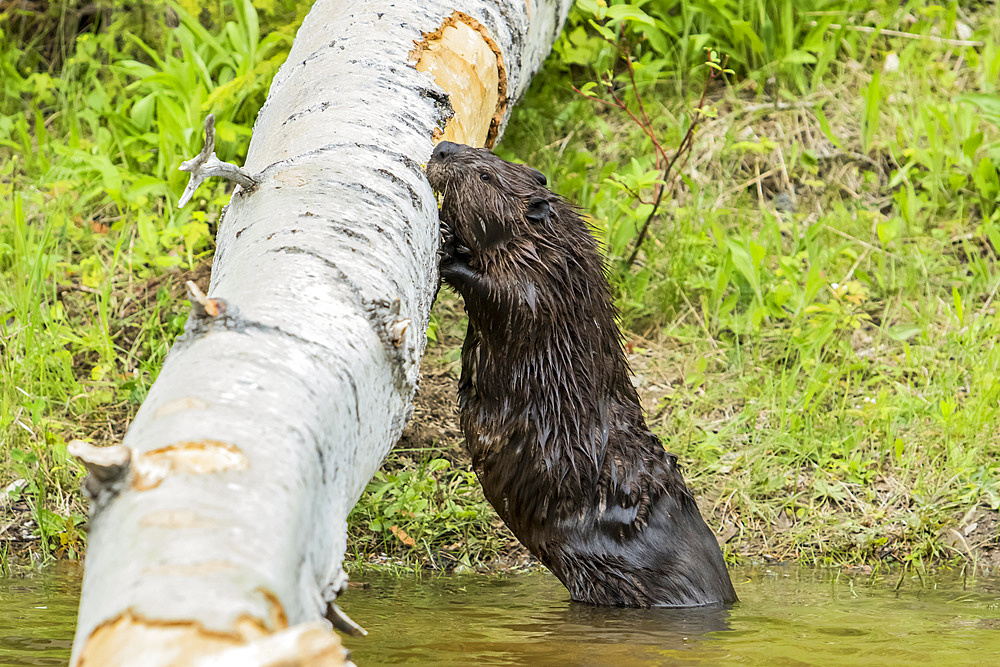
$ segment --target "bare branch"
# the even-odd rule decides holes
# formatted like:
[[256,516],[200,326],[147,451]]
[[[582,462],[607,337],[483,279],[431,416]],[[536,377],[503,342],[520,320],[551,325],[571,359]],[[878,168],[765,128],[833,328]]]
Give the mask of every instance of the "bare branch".
[[215,134],[214,129],[214,114],[209,114],[206,118],[204,125],[206,138],[205,145],[201,152],[196,156],[182,163],[177,169],[192,173],[189,182],[178,203],[178,208],[182,208],[191,198],[202,182],[207,178],[214,176],[219,176],[235,182],[245,188],[251,188],[257,185],[257,181],[248,172],[234,164],[220,161],[214,153]]
[[[682,155],[689,154],[694,142],[694,134],[702,119],[700,113],[704,105],[710,83],[719,75],[715,69],[710,69],[709,77],[706,79],[693,119],[673,156],[663,169],[662,178],[663,185],[658,188],[653,207],[640,230],[635,241],[633,250],[626,264],[630,266],[635,262],[650,225],[660,206],[667,182],[667,178],[678,159]],[[678,176],[678,172],[671,183],[671,191],[673,190]],[[659,143],[654,140],[656,147],[661,151]],[[722,67],[724,72],[725,61]]]

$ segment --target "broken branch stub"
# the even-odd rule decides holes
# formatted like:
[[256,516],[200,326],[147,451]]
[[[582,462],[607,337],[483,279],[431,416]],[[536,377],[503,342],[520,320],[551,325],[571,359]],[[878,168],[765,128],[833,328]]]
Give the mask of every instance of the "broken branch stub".
[[357,637],[367,636],[368,632],[343,612],[335,602],[329,601],[324,615],[326,619],[330,621],[336,629],[349,635]]
[[214,126],[215,119],[214,114],[209,114],[204,122],[204,126],[206,138],[204,147],[198,155],[182,163],[177,169],[183,171],[190,172],[191,176],[184,192],[178,202],[178,208],[182,208],[191,198],[202,182],[209,177],[218,176],[237,183],[245,189],[253,188],[258,183],[247,171],[237,165],[219,160],[214,152],[215,135]]
[[201,290],[195,282],[190,280],[185,283],[189,298],[192,303],[193,314],[196,318],[209,317],[216,317],[226,314],[229,309],[228,303],[224,299],[218,298],[208,298]]
[[89,474],[84,483],[84,490],[93,503],[104,502],[104,496],[115,495],[126,482],[131,470],[131,450],[119,444],[107,447],[97,447],[80,440],[74,440],[67,444],[67,451],[84,465]]

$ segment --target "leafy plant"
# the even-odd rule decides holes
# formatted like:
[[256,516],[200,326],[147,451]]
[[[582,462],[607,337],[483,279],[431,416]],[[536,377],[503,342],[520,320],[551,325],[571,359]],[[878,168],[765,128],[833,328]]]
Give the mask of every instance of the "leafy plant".
[[[407,457],[390,459],[389,467],[376,474],[349,517],[354,540],[375,542],[386,553],[410,562],[424,559],[445,567],[461,562],[465,564],[486,559],[496,554],[500,547],[495,528],[491,524],[495,514],[484,498],[474,473],[469,470],[455,467],[447,458],[424,458],[417,464]],[[364,550],[369,553],[374,550],[370,547]]]

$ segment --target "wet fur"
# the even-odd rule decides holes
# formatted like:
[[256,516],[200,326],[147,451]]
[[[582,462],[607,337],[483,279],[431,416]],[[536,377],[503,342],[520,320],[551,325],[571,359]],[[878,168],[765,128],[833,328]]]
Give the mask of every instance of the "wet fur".
[[426,172],[431,184],[442,197],[440,216],[444,241],[440,263],[441,278],[463,296],[469,318],[459,389],[462,428],[485,495],[519,540],[566,585],[574,600],[601,605],[632,606],[691,606],[734,602],[736,598],[716,539],[701,517],[677,463],[646,426],[621,343],[603,263],[595,241],[575,208],[545,188],[545,177],[532,168],[503,161],[488,151],[444,142],[436,148]]

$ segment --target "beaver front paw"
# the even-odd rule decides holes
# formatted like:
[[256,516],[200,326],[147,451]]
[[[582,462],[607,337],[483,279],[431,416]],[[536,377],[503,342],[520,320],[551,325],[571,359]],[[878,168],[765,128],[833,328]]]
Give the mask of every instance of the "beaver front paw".
[[455,238],[454,233],[450,225],[442,221],[439,227],[440,238],[439,251],[439,255],[449,249],[454,247],[455,243]]
[[478,273],[469,265],[470,251],[467,247],[458,243],[452,238],[449,243],[442,243],[439,253],[439,277],[464,295],[464,288],[477,281]]
[[439,254],[439,274],[442,280],[452,285],[457,287],[456,280],[467,279],[475,274],[463,258],[442,250]]
[[455,261],[467,262],[471,253],[470,249],[457,241],[453,231],[449,225],[442,223],[440,229],[440,244],[438,252],[439,265],[444,266],[445,263]]

